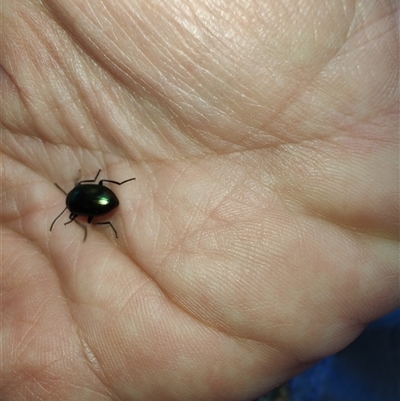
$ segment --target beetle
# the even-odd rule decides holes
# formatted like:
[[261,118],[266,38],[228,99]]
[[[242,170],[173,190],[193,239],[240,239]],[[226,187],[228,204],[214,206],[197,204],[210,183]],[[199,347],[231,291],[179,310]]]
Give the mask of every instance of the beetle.
[[112,180],[103,179],[96,183],[98,177],[101,171],[100,168],[94,179],[78,181],[75,186],[68,194],[56,183],[53,184],[66,195],[66,206],[62,212],[55,218],[50,227],[51,232],[55,223],[67,209],[70,210],[69,221],[63,224],[66,225],[74,221],[83,228],[85,232],[83,241],[85,241],[87,234],[87,227],[75,219],[79,216],[86,216],[88,224],[104,225],[108,224],[115,233],[116,238],[118,238],[117,232],[110,221],[98,222],[93,222],[93,218],[107,214],[119,206],[119,201],[114,192],[109,188],[102,184],[106,182],[120,185],[135,180],[135,177],[119,182]]

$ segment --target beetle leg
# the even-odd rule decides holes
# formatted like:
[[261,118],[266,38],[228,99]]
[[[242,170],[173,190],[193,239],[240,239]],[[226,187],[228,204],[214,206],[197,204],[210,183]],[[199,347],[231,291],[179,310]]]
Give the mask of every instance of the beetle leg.
[[96,182],[97,179],[101,171],[101,169],[99,169],[94,179],[89,180],[85,180],[77,182],[77,184],[75,185],[79,185],[83,183]]
[[119,185],[121,185],[125,183],[130,181],[135,180],[135,178],[131,178],[121,182],[119,182],[111,180],[104,179],[99,181],[99,185],[103,185],[103,182],[107,182],[112,183]]
[[70,220],[67,222],[63,224],[65,225],[69,224],[73,221],[75,221],[75,220],[78,215],[76,214],[71,213],[69,217]]
[[59,189],[66,195],[68,194],[56,183],[53,184]]
[[118,237],[117,232],[114,227],[110,221],[104,222],[92,222],[94,217],[95,216],[89,216],[87,221],[88,221],[89,224],[98,225],[103,225],[108,224],[113,230],[116,237],[117,239]]
[[100,225],[106,225],[106,224],[110,225],[110,226],[113,230],[116,238],[118,238],[117,232],[114,227],[110,221],[106,221],[108,222],[96,222],[91,224]]
[[86,225],[85,225],[82,223],[76,220],[74,220],[80,227],[84,229],[84,236],[83,243],[86,239],[87,235],[87,229]]
[[76,214],[71,213],[69,217],[70,220],[67,222],[63,224],[65,225],[69,224],[73,221],[81,227],[84,231],[84,237],[83,241],[85,241],[87,236],[87,227],[82,223],[75,219],[79,216]]

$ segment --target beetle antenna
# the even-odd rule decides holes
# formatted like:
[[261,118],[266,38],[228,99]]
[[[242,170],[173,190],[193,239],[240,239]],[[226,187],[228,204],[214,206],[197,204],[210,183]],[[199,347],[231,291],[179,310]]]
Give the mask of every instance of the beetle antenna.
[[51,232],[54,225],[58,218],[60,218],[62,214],[66,211],[67,207],[55,218],[50,227],[50,230]]

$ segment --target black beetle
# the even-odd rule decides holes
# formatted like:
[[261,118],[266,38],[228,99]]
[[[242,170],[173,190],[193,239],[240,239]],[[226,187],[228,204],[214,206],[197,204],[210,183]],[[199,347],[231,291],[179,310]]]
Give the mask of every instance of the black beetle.
[[87,229],[85,225],[75,220],[79,216],[84,216],[88,217],[87,222],[90,224],[102,225],[107,224],[111,226],[115,234],[116,238],[118,238],[117,232],[110,221],[100,222],[93,222],[93,217],[101,216],[109,213],[119,205],[119,200],[113,191],[107,187],[103,186],[103,182],[115,183],[113,184],[121,185],[127,182],[135,180],[135,177],[121,182],[106,179],[100,180],[98,184],[95,183],[101,171],[101,168],[97,173],[94,179],[90,180],[85,180],[77,182],[76,185],[68,194],[56,183],[54,185],[67,195],[66,200],[66,208],[55,218],[50,227],[51,232],[56,221],[67,209],[71,212],[69,218],[70,220],[63,225],[66,225],[74,221],[83,228],[85,232],[83,241],[85,241],[87,234]]

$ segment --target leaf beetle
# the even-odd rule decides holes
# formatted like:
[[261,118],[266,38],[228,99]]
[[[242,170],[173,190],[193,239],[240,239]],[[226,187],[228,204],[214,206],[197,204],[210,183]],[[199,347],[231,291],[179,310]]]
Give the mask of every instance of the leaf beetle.
[[68,194],[56,183],[54,185],[66,195],[66,208],[55,218],[50,227],[51,232],[55,223],[67,209],[70,211],[69,219],[64,225],[70,224],[73,220],[84,229],[84,237],[83,241],[85,241],[87,234],[87,227],[75,219],[79,216],[86,216],[88,224],[104,225],[108,224],[115,233],[116,238],[118,238],[117,232],[110,221],[98,222],[93,222],[93,218],[107,214],[119,206],[119,201],[114,192],[109,188],[102,184],[106,182],[120,185],[135,180],[135,177],[119,182],[112,180],[103,179],[96,183],[98,177],[101,171],[100,168],[94,179],[78,181],[75,186]]

